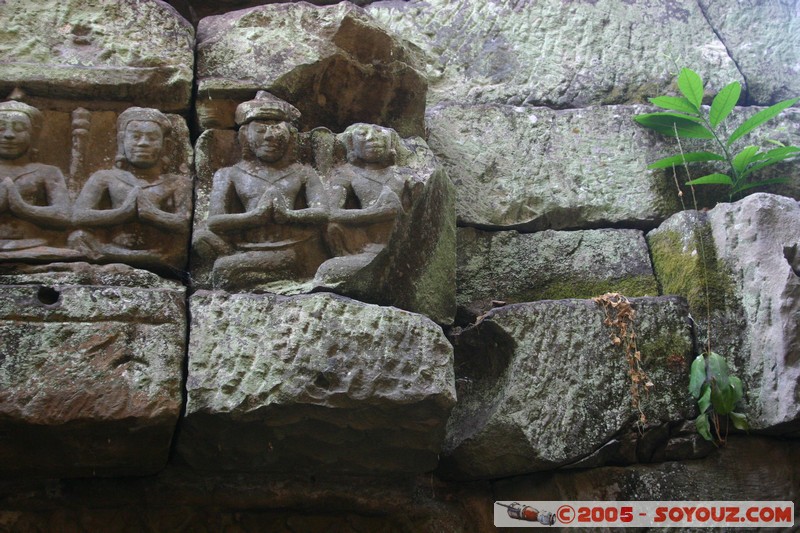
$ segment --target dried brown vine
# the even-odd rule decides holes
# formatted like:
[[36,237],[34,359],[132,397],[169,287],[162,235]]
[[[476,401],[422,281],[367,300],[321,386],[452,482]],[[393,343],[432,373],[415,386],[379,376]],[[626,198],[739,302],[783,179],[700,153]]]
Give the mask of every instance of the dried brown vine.
[[637,347],[634,324],[635,312],[628,298],[618,293],[607,293],[592,300],[603,307],[605,314],[604,325],[613,329],[610,335],[612,345],[623,348],[628,365],[628,373],[630,380],[630,389],[633,407],[639,412],[639,423],[643,426],[646,422],[646,417],[641,407],[641,396],[648,393],[653,384],[641,364],[641,354]]

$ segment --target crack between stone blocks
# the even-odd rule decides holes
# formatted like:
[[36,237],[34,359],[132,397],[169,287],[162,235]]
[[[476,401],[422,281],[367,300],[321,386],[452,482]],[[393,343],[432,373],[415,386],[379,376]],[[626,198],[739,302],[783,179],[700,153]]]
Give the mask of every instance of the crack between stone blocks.
[[728,56],[731,60],[744,81],[745,89],[745,94],[744,105],[750,105],[751,101],[750,92],[749,90],[750,86],[748,79],[746,75],[738,63],[724,39],[716,27],[715,27],[702,3],[702,0],[697,0],[697,5],[707,24],[724,47]]

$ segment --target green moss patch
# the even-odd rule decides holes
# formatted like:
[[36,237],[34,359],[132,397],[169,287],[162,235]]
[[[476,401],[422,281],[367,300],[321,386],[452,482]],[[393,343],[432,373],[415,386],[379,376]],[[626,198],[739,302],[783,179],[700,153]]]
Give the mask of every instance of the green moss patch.
[[691,238],[685,241],[679,231],[669,230],[649,235],[648,237],[655,273],[663,295],[679,295],[687,299],[691,313],[706,316],[706,295],[711,309],[722,309],[734,296],[734,284],[726,266],[717,258],[709,225],[705,222],[694,227]]

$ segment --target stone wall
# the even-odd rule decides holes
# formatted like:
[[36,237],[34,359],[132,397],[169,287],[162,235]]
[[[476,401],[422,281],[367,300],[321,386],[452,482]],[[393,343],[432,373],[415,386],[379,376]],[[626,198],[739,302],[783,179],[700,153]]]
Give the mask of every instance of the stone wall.
[[[721,188],[698,188],[695,206],[688,189],[679,197],[672,170],[647,170],[648,163],[677,151],[674,142],[638,126],[631,117],[655,110],[647,98],[676,92],[676,70],[690,66],[707,80],[705,104],[730,80],[745,87],[728,131],[764,107],[800,94],[800,8],[792,2],[691,0],[294,2],[174,0],[0,2],[0,449],[0,531],[492,531],[495,500],[800,500],[797,442],[800,421],[800,165],[790,159],[774,171],[791,179],[732,202]],[[696,432],[697,405],[688,393],[689,364],[709,344],[745,383],[741,406],[752,430],[727,429],[727,444],[717,448]],[[800,144],[800,112],[794,106],[735,145]]]

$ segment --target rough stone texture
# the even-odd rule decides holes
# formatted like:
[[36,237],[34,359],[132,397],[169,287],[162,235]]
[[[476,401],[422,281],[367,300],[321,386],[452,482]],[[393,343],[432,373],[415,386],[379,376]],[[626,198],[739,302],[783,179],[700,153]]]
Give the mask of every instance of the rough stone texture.
[[202,127],[232,127],[232,106],[251,97],[260,89],[267,90],[297,107],[302,112],[301,131],[322,125],[338,132],[355,122],[375,123],[394,128],[402,136],[422,135],[427,80],[417,69],[417,52],[388,33],[360,8],[348,3],[322,8],[303,3],[262,6],[203,19],[198,26],[198,118]]
[[[708,325],[704,280],[708,271],[711,317],[711,349],[725,356],[745,385],[744,411],[752,428],[777,432],[797,432],[800,427],[800,360],[800,253],[800,207],[794,199],[757,192],[734,204],[721,204],[704,215],[688,212],[677,215],[649,235],[657,275],[665,293],[681,294],[689,300],[693,315],[700,324],[701,336]],[[702,268],[703,252],[699,245],[699,236],[703,237],[707,269]]]
[[188,110],[192,93],[194,54],[194,30],[170,5],[159,0],[147,1],[123,0],[116,2],[74,0],[30,2],[23,0],[8,0],[0,4],[0,17],[3,21],[0,40],[0,94],[4,97],[18,86],[30,95],[54,98],[124,101],[130,104],[158,108],[164,111]]
[[706,459],[693,461],[663,463],[630,467],[608,467],[578,471],[557,471],[497,481],[494,485],[496,499],[500,501],[573,500],[637,501],[728,500],[797,501],[800,496],[797,480],[800,475],[800,449],[795,442],[768,439],[763,437],[731,437],[726,445]]
[[[414,137],[400,140],[396,161],[397,175],[408,181],[406,189],[411,198],[410,205],[397,218],[386,246],[368,263],[350,275],[337,280],[301,279],[286,279],[252,285],[246,290],[264,290],[281,294],[295,294],[317,290],[329,290],[370,303],[393,306],[423,314],[440,324],[452,324],[455,313],[455,264],[456,246],[455,223],[455,191],[451,182],[422,138]],[[208,212],[214,172],[220,168],[234,164],[241,150],[235,133],[228,130],[206,130],[197,141],[197,181],[196,185],[195,234],[204,227]],[[297,160],[303,163],[313,163],[328,191],[336,170],[346,165],[344,146],[329,130],[319,129],[310,133],[297,135]],[[235,290],[244,290],[234,285],[240,280],[227,281],[215,278],[207,261],[193,253],[191,260],[193,283],[197,288]],[[311,265],[311,277],[319,264]]]
[[[456,211],[459,224],[489,229],[584,229],[613,226],[652,228],[680,208],[671,170],[647,170],[647,165],[660,158],[680,153],[674,141],[641,127],[632,120],[632,116],[656,110],[646,106],[609,106],[557,111],[549,109],[490,105],[454,105],[438,105],[428,111],[429,143],[456,187]],[[763,144],[768,137],[794,146],[800,144],[800,111],[791,108],[763,128],[738,141],[735,150],[750,144]],[[800,197],[800,166],[789,161],[775,171],[792,178],[792,183],[769,190]],[[713,206],[716,200],[727,199],[726,189],[696,187],[702,204]],[[737,108],[728,125],[729,132],[759,108]],[[684,143],[684,150],[706,149],[696,143]],[[693,177],[702,176],[703,167],[692,166]]]
[[708,24],[695,0],[638,0],[634,2],[619,0],[566,1],[488,0],[418,0],[403,2],[393,0],[369,4],[367,11],[394,31],[427,52],[427,74],[430,81],[429,104],[445,101],[567,107],[643,102],[646,97],[662,94],[674,83],[674,58],[702,73],[710,82],[709,87],[713,93],[730,81],[741,77],[722,43]]
[[490,309],[492,300],[515,303],[546,299],[589,298],[609,292],[618,292],[630,297],[659,295],[658,289],[643,233],[636,230],[588,230],[571,232],[547,231],[530,234],[521,234],[517,232],[486,232],[470,228],[459,228],[458,233],[457,300],[461,313],[476,316]]
[[[510,305],[490,311],[478,325],[466,329],[454,338],[459,401],[450,420],[442,465],[444,473],[460,478],[495,478],[549,469],[573,462],[593,453],[639,416],[632,404],[627,362],[623,350],[612,345],[609,339],[612,330],[603,325],[604,313],[601,306],[589,300],[559,300]],[[685,304],[680,299],[659,297],[632,299],[636,310],[635,327],[643,365],[654,385],[649,395],[642,397],[642,408],[650,423],[690,418],[694,408],[685,389],[688,377],[688,361],[692,351],[692,341]]]
[[747,414],[752,428],[765,428],[783,425],[785,430],[800,431],[800,314],[800,204],[792,199],[759,193],[732,204],[720,204],[707,214],[718,256],[731,270],[747,323],[745,342],[749,347],[736,357],[738,366],[744,370],[743,378],[747,388]]
[[456,186],[456,211],[459,224],[495,229],[584,229],[613,225],[644,226],[653,225],[679,208],[674,189],[658,175],[646,170],[647,163],[660,157],[652,134],[634,123],[630,117],[647,109],[637,106],[614,106],[562,111],[548,109],[482,105],[477,106],[445,105],[431,109],[428,114],[429,142]]
[[747,96],[750,103],[758,105],[770,105],[782,100],[800,96],[800,4],[793,1],[778,2],[769,0],[759,0],[747,2],[732,2],[721,0],[699,0],[699,5],[725,46],[747,83]]
[[192,318],[189,351],[188,403],[178,442],[179,454],[195,468],[207,470],[391,473],[424,472],[435,468],[444,433],[446,419],[455,401],[451,347],[438,327],[424,317],[399,310],[368,305],[330,294],[285,297],[200,291],[191,297]]
[[174,429],[180,413],[182,364],[185,347],[185,311],[183,286],[119,265],[95,267],[80,263],[54,266],[56,273],[48,273],[44,267],[6,267],[0,277],[0,422],[0,467],[4,476],[96,476],[153,474],[165,465]]

